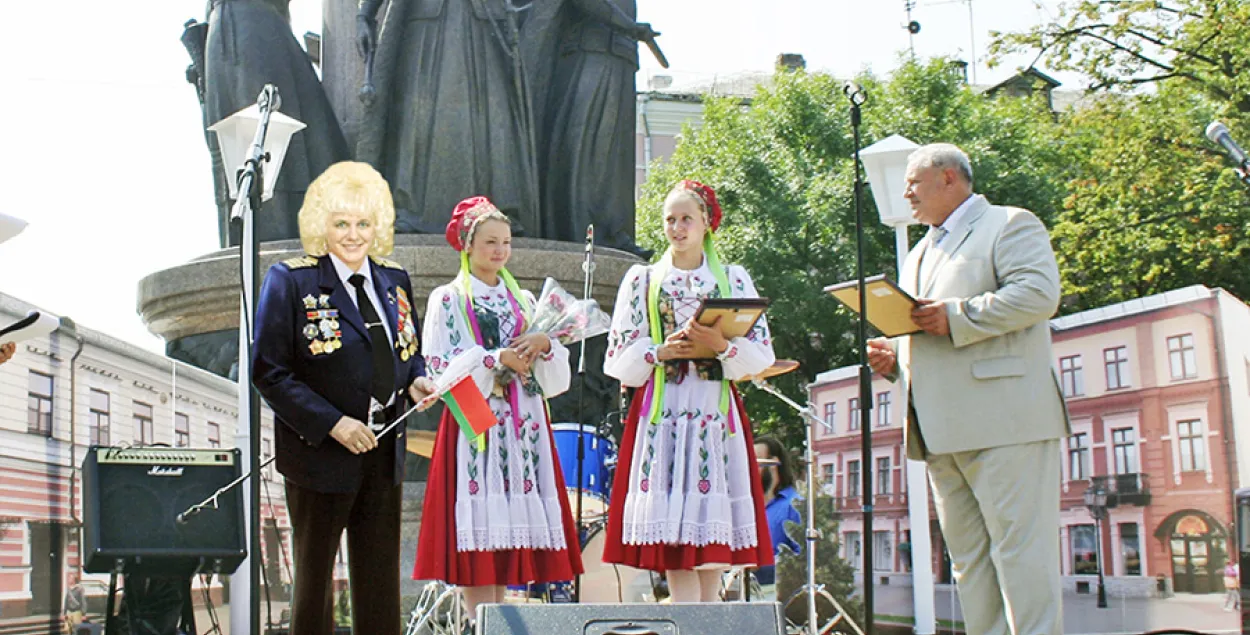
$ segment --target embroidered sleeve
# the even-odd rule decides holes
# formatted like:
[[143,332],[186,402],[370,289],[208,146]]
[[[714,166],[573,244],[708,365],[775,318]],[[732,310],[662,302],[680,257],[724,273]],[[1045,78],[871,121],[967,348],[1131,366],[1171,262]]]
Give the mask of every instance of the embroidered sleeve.
[[[775,358],[766,316],[761,318],[748,335],[731,339],[728,348],[718,356],[724,370],[725,378],[735,380],[758,373],[774,364]],[[733,297],[752,298],[759,297],[751,279],[745,269],[739,266],[732,265],[726,268]]]
[[422,332],[422,350],[429,376],[440,384],[444,375],[455,361],[459,369],[456,374],[463,374],[465,365],[479,387],[493,385],[493,378],[502,366],[497,357],[497,351],[487,351],[477,344],[456,303],[463,302],[463,297],[450,285],[445,285],[434,290],[429,299]]
[[658,361],[656,347],[651,340],[647,309],[648,266],[635,264],[627,273],[618,291],[608,338],[604,367],[604,372],[629,387],[638,387],[646,383]]

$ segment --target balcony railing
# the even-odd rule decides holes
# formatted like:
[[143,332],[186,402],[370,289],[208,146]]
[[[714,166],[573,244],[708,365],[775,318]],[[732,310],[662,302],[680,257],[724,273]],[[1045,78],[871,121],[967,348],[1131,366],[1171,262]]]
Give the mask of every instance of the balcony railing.
[[1147,475],[1142,473],[1129,473],[1123,474],[1096,476],[1092,477],[1089,487],[1094,488],[1104,488],[1107,493],[1107,507],[1126,506],[1145,506],[1149,504],[1151,499]]

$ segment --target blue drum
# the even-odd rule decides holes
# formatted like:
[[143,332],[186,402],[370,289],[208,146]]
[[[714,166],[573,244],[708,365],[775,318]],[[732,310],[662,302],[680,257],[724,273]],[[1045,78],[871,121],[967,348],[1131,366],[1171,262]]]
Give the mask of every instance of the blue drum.
[[594,426],[571,423],[556,423],[551,426],[558,456],[570,499],[570,507],[576,514],[577,480],[577,450],[580,437],[584,450],[582,473],[582,499],[583,519],[589,520],[603,517],[606,513],[616,458],[616,446],[611,440],[600,435]]

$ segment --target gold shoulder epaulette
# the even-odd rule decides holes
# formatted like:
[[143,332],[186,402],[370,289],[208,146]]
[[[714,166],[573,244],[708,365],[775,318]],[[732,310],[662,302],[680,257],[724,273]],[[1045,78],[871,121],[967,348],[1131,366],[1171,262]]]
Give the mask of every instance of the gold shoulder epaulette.
[[303,256],[285,260],[282,262],[291,269],[308,268],[317,266],[318,260],[311,256]]
[[384,258],[375,256],[371,256],[371,258],[375,264],[382,267],[403,270],[402,266],[397,262]]

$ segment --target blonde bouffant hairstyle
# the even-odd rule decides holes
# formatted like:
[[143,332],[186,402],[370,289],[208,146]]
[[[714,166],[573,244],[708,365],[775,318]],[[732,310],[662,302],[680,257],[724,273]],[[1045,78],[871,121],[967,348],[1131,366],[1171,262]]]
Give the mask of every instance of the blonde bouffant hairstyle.
[[313,181],[306,192],[298,217],[301,242],[307,255],[319,257],[328,254],[328,249],[325,236],[329,218],[336,213],[359,213],[371,217],[375,226],[374,239],[368,251],[371,256],[389,256],[393,250],[395,213],[392,196],[387,181],[371,166],[363,162],[344,161],[333,164]]

